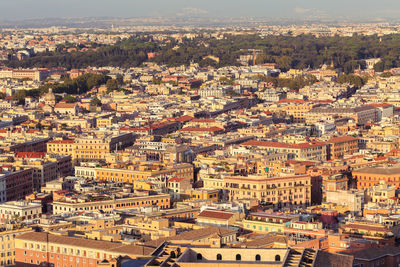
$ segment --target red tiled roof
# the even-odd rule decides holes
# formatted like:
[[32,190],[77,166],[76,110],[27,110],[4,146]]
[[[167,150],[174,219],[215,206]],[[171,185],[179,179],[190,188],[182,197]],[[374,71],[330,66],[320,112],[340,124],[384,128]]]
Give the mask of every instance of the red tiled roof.
[[16,155],[17,158],[42,158],[47,154],[44,152],[18,152]]
[[66,143],[64,144],[69,143],[74,143],[74,140],[54,140],[52,141],[47,142],[50,143],[55,143],[53,144],[60,143],[61,144],[62,143]]
[[37,129],[30,129],[25,132],[29,133],[33,133],[38,132],[41,130]]
[[76,103],[59,103],[55,105],[55,108],[74,108],[76,107]]
[[357,140],[357,138],[350,136],[341,136],[337,137],[333,137],[327,142],[330,143],[339,143],[349,141],[353,141]]
[[123,127],[125,128],[120,128],[121,131],[128,131],[135,132],[140,131],[145,132],[149,131],[150,128],[148,127],[135,128],[131,128]]
[[186,122],[191,120],[194,119],[194,118],[188,115],[185,115],[177,118],[175,118],[175,121],[182,122]]
[[168,180],[170,182],[180,182],[186,178],[184,178],[174,177]]
[[235,214],[231,213],[216,211],[208,210],[204,210],[196,217],[200,218],[203,217],[215,219],[227,220],[231,218],[231,217]]
[[202,123],[211,122],[215,122],[215,119],[193,119],[192,123],[193,122],[198,122]]
[[370,104],[370,106],[378,108],[379,107],[389,107],[393,105],[386,103],[380,103],[378,104]]
[[152,129],[155,129],[160,128],[171,124],[174,122],[160,122],[162,123],[153,124],[149,127]]
[[381,231],[388,232],[389,230],[386,226],[380,225],[379,226],[377,225],[357,224],[348,223],[348,224],[343,225],[343,228],[361,229],[363,230],[374,231]]
[[302,99],[282,99],[277,102],[279,103],[285,103],[283,102],[290,103],[305,103],[306,101]]
[[290,164],[294,164],[298,163],[299,164],[309,166],[313,166],[317,164],[315,162],[307,161],[291,160],[287,160],[286,163]]
[[325,145],[325,143],[319,142],[302,143],[298,144],[292,144],[279,142],[265,141],[250,140],[241,144],[243,145],[241,146],[252,146],[271,147],[288,148],[295,149],[299,149],[312,147],[317,146]]
[[186,127],[184,128],[179,130],[179,131],[184,132],[216,132],[223,131],[224,129],[217,127],[204,128],[200,127]]

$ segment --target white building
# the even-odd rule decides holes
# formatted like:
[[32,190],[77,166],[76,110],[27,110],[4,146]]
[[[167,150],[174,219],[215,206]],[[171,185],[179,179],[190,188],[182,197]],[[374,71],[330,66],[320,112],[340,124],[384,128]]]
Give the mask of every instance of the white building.
[[348,206],[349,210],[349,211],[360,214],[362,211],[363,206],[365,202],[365,195],[364,191],[351,190],[345,191],[347,190],[339,190],[337,191],[327,191],[326,194],[326,202],[331,203],[337,204],[338,205],[342,205],[344,204]]
[[37,203],[33,203],[24,201],[11,201],[0,204],[0,212],[1,222],[4,222],[12,220],[29,220],[33,219],[40,218],[40,217],[42,213],[42,205]]

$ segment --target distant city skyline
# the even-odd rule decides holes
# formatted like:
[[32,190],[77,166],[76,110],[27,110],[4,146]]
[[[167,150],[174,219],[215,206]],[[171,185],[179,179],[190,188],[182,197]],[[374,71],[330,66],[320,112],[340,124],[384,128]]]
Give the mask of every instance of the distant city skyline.
[[208,17],[262,17],[274,19],[325,19],[338,20],[342,19],[353,20],[396,19],[400,14],[400,0],[383,0],[379,1],[367,0],[341,0],[331,1],[309,0],[282,0],[278,1],[262,0],[249,0],[245,1],[235,0],[154,0],[143,1],[133,0],[51,0],[0,0],[0,20],[18,20],[48,18],[70,18],[93,17],[119,17],[123,18],[138,17],[189,17],[193,16]]

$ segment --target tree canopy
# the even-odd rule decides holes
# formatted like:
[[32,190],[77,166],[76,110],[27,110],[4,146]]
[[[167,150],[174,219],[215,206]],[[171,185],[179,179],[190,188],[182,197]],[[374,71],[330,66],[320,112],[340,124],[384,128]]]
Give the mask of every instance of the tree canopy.
[[[58,49],[54,52],[43,52],[21,61],[14,60],[4,63],[11,67],[51,67],[82,68],[90,66],[109,66],[132,67],[140,66],[146,61],[150,61],[171,66],[185,65],[196,62],[203,66],[210,66],[219,67],[239,64],[237,59],[243,54],[250,54],[249,49],[256,49],[261,52],[256,59],[256,64],[269,63],[276,63],[281,69],[286,70],[290,68],[300,69],[309,67],[317,68],[324,64],[329,65],[333,64],[335,68],[342,68],[345,73],[351,73],[356,69],[365,67],[364,59],[373,58],[382,58],[381,62],[376,64],[375,71],[381,71],[394,67],[400,67],[400,34],[387,35],[380,37],[376,35],[343,37],[338,36],[317,38],[311,35],[287,36],[275,36],[261,37],[257,35],[232,35],[226,34],[224,38],[218,39],[211,37],[199,37],[191,39],[184,38],[180,41],[171,38],[161,41],[154,40],[149,36],[134,37],[121,41],[114,45],[97,47],[95,51],[91,50],[84,52],[67,52],[62,49]],[[157,52],[156,56],[150,59],[146,54],[150,52]],[[219,59],[214,61],[210,56]]]

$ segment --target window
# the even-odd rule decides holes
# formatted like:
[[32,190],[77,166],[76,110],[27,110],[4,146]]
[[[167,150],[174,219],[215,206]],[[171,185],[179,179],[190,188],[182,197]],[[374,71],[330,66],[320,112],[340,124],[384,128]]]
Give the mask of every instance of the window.
[[216,259],[220,261],[221,259],[222,261],[222,255],[221,254],[217,254]]
[[276,255],[275,257],[275,261],[280,261],[281,259],[280,255]]
[[261,257],[258,253],[255,257],[256,262],[257,261],[261,261]]
[[203,254],[199,253],[197,255],[197,260],[202,260],[202,255]]
[[236,261],[241,261],[241,255],[240,254],[236,254]]

